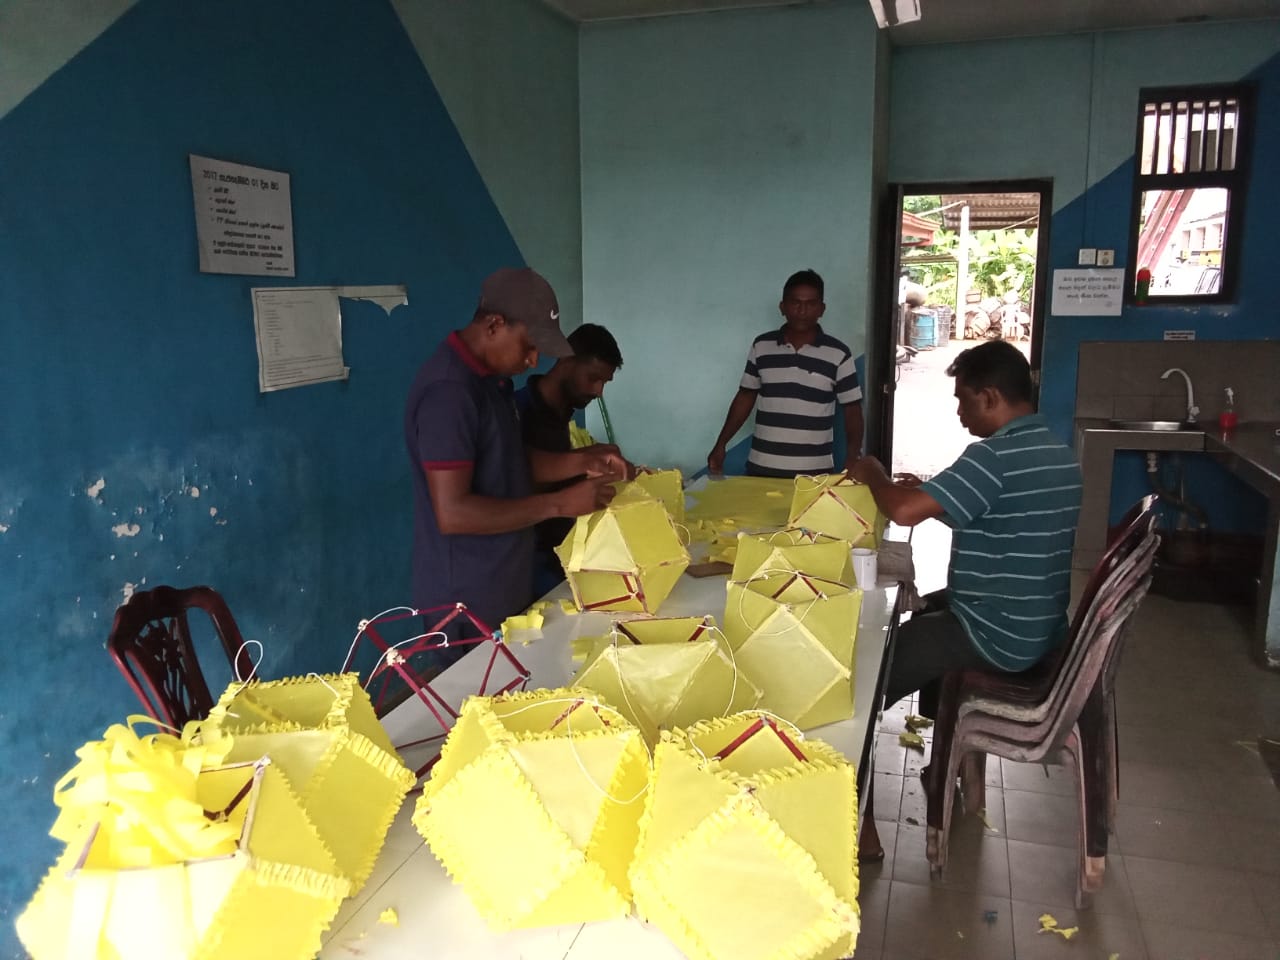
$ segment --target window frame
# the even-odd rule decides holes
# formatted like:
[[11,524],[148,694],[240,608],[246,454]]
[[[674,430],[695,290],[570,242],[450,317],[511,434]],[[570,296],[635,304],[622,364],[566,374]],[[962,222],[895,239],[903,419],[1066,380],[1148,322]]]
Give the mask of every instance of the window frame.
[[[1222,188],[1230,193],[1223,238],[1219,292],[1161,295],[1150,291],[1145,303],[1149,305],[1188,306],[1236,302],[1240,262],[1242,256],[1244,215],[1253,144],[1254,100],[1252,87],[1244,83],[1142,88],[1138,94],[1132,199],[1129,222],[1129,248],[1125,271],[1125,304],[1136,305],[1136,280],[1143,193],[1154,190]],[[1147,106],[1154,103],[1233,98],[1240,104],[1235,137],[1235,169],[1176,173],[1142,173],[1144,121]]]

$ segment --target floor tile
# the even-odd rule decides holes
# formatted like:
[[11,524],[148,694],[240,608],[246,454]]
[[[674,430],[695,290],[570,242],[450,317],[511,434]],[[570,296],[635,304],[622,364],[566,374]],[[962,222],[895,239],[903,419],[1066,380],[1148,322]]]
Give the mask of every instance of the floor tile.
[[1119,779],[1119,802],[1189,811],[1212,811],[1216,807],[1206,794],[1203,784],[1206,772],[1197,770],[1189,771],[1184,767],[1162,765],[1122,756]]
[[1034,793],[1005,787],[1004,796],[1006,831],[1008,838],[1038,843],[1045,843],[1076,848],[1080,822],[1079,801],[1075,796]]
[[1147,946],[1149,960],[1185,960],[1204,957],[1214,960],[1270,960],[1280,955],[1280,945],[1276,941],[1242,936],[1234,933],[1205,931],[1176,925],[1145,922],[1140,926]]
[[1253,890],[1255,901],[1262,912],[1269,926],[1269,933],[1273,938],[1280,939],[1280,878],[1261,874],[1251,874],[1248,879]]
[[[1016,960],[1079,960],[1083,958],[1105,958],[1117,953],[1122,960],[1145,960],[1147,953],[1143,937],[1135,917],[1101,913],[1091,910],[1078,911],[1058,905],[1015,900],[1011,906]],[[1047,914],[1052,916],[1062,930],[1077,927],[1077,933],[1068,941],[1060,935],[1043,932],[1039,917]]]
[[[938,887],[894,881],[891,888],[883,958],[887,960],[996,960],[1013,955],[1013,941],[1010,900],[1004,898]],[[994,922],[989,923],[983,918],[994,910]]]
[[[1010,840],[1008,846],[1012,899],[1053,904],[1057,908],[1074,908],[1079,869],[1078,850],[1072,848]],[[1102,889],[1092,895],[1091,909],[1096,912],[1136,918],[1136,910],[1123,859],[1116,853],[1108,856]]]
[[1229,837],[1227,824],[1222,818],[1210,813],[1172,810],[1121,803],[1117,808],[1115,832],[1119,850],[1126,855],[1196,864],[1213,865],[1230,868],[1238,863]]
[[927,828],[900,825],[897,834],[897,855],[893,867],[893,880],[963,891],[971,891],[1006,898],[1010,896],[1010,877],[1007,844],[1003,838],[988,836],[971,823],[958,830],[953,829],[949,845],[948,862],[940,880],[932,880],[926,853]]
[[891,821],[876,820],[877,831],[885,856],[883,860],[878,862],[859,862],[858,867],[860,881],[874,881],[882,877],[887,881],[891,876],[896,857],[896,848],[898,829],[898,823]]
[[1263,823],[1238,819],[1226,819],[1223,824],[1226,838],[1224,858],[1229,865],[1243,866],[1250,870],[1280,876],[1280,824]]
[[899,743],[897,734],[878,733],[876,741],[874,768],[876,774],[892,774],[901,775],[904,769],[905,761],[905,748]]
[[1200,772],[1200,789],[1210,807],[1224,817],[1276,824],[1280,824],[1280,791],[1270,776],[1265,774],[1254,776],[1235,776],[1212,770]]
[[[1072,771],[1061,765],[1043,765],[1001,760],[1004,789],[1052,794],[1060,796],[1072,796],[1076,795],[1075,777]],[[994,762],[994,758],[989,758],[988,765]]]
[[903,784],[903,778],[899,775],[885,774],[877,771],[874,778],[874,815],[877,820],[897,821],[901,803]]
[[923,785],[918,775],[903,777],[902,799],[898,819],[900,823],[923,826],[927,823],[927,799]]
[[1135,905],[1142,920],[1153,924],[1173,923],[1201,930],[1227,932],[1258,938],[1269,936],[1263,911],[1257,905],[1250,875],[1222,868],[1169,862],[1125,855],[1124,862]]
[[878,879],[861,881],[858,900],[860,912],[861,928],[855,950],[856,960],[879,956],[883,945],[891,883],[888,877]]

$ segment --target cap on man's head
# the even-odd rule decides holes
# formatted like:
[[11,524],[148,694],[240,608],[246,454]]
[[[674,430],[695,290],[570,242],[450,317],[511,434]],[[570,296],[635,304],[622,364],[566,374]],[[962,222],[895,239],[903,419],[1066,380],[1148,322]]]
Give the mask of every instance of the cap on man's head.
[[489,275],[483,283],[478,309],[483,312],[498,314],[510,321],[524,323],[534,344],[540,352],[553,357],[565,357],[573,355],[573,350],[560,328],[558,300],[549,283],[535,271],[527,268],[502,268]]

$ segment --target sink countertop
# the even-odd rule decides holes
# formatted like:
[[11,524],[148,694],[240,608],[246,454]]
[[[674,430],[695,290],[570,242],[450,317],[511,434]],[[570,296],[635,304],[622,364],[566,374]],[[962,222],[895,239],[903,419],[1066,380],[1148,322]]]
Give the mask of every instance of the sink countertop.
[[1242,422],[1234,430],[1224,434],[1215,428],[1205,433],[1205,446],[1207,451],[1220,457],[1225,456],[1236,461],[1227,464],[1228,468],[1243,475],[1256,487],[1274,497],[1280,496],[1280,437],[1276,436],[1280,423],[1276,421]]
[[[1195,452],[1204,450],[1206,433],[1201,430],[1189,429],[1174,431],[1143,430],[1115,426],[1109,418],[1077,418],[1074,422],[1077,443],[1076,450],[1084,467],[1084,451],[1086,447],[1107,447],[1113,449],[1136,449],[1154,451],[1176,451]],[[1090,444],[1085,442],[1090,434],[1097,442]]]

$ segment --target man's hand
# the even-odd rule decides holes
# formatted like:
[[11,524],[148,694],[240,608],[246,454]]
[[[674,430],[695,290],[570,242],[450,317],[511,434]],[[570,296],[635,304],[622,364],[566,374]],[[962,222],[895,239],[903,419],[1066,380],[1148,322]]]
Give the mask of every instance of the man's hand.
[[726,454],[726,449],[722,444],[717,444],[708,455],[707,460],[707,467],[709,475],[718,476],[723,475],[723,467]]
[[856,460],[848,471],[851,478],[858,482],[873,486],[879,483],[891,483],[888,474],[884,467],[875,457],[865,456]]
[[587,478],[566,488],[560,493],[561,501],[560,515],[568,517],[576,517],[595,512],[608,506],[616,492],[610,481],[597,478]]
[[925,481],[915,474],[903,472],[905,473],[898,473],[893,475],[894,482],[901,486],[913,488],[918,487]]
[[636,467],[622,456],[615,445],[595,445],[583,449],[585,472],[589,478],[605,478],[611,481],[622,479],[633,480],[636,474]]

